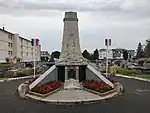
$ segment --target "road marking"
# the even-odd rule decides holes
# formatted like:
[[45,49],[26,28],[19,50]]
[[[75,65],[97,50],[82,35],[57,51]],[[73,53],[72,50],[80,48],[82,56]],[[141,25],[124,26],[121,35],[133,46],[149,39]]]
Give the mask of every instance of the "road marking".
[[136,92],[150,92],[150,89],[137,89]]

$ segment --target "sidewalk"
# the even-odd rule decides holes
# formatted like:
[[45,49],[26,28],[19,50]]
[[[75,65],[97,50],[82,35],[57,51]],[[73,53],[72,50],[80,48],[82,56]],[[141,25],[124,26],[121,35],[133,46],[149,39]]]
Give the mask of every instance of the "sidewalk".
[[[23,76],[25,77],[21,77],[11,78],[5,78],[2,80],[0,80],[0,82],[6,82],[15,80],[19,80],[24,79],[33,78],[34,76]],[[37,77],[41,75],[39,75],[35,75],[36,78]]]
[[150,82],[150,80],[148,79],[141,78],[137,77],[124,75],[120,74],[116,74],[115,76],[127,78],[130,78],[143,81]]

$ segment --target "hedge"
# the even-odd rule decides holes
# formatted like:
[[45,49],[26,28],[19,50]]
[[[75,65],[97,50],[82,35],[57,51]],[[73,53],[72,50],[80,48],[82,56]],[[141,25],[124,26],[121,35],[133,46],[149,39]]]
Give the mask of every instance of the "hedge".
[[33,72],[32,71],[34,70],[30,69],[21,69],[17,71],[16,74],[17,77],[22,76],[27,76],[32,75]]
[[126,75],[131,75],[136,74],[136,71],[134,70],[130,70],[125,68],[117,67],[116,69],[116,73]]

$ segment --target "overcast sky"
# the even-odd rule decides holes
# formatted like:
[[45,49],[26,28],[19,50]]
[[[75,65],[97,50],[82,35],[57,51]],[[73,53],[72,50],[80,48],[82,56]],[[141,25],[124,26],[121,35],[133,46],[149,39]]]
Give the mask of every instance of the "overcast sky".
[[61,49],[61,45],[63,29],[63,19],[65,11],[77,11],[78,13],[79,22],[80,42],[82,50],[86,49],[92,52],[96,48],[100,49],[101,48],[105,48],[104,43],[105,38],[112,38],[112,48],[119,48],[136,49],[138,42],[142,42],[144,44],[145,40],[150,37],[150,0],[0,0],[0,26],[2,27],[4,23],[5,29],[14,33],[18,33],[22,36],[30,39],[33,37],[38,37],[42,46],[42,50],[47,50],[50,52]]

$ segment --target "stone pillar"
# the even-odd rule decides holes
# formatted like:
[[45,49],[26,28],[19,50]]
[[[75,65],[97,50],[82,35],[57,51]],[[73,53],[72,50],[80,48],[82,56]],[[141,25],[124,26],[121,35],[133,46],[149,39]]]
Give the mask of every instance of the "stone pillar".
[[79,66],[77,66],[76,69],[76,80],[79,80]]
[[68,80],[68,67],[65,66],[65,81]]

